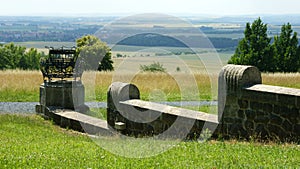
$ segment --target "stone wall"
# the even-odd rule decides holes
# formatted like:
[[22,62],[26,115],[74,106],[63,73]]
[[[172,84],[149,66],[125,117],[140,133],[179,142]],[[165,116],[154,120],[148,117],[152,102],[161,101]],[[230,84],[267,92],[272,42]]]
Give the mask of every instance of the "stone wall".
[[218,125],[218,120],[217,115],[213,115],[201,112],[174,107],[157,103],[139,100],[139,89],[134,85],[125,83],[115,82],[110,87],[108,93],[108,97],[107,120],[110,128],[118,131],[125,135],[140,137],[143,136],[154,136],[161,139],[172,138],[178,139],[193,138],[198,138],[202,135],[201,139],[205,139],[212,134],[206,131],[214,131]]
[[189,138],[199,137],[204,134],[203,131],[209,129],[215,137],[246,139],[254,138],[254,139],[290,141],[299,142],[300,138],[300,89],[295,89],[275,86],[261,85],[262,81],[261,74],[257,68],[252,66],[226,65],[219,74],[218,93],[218,116],[196,111],[178,108],[140,100],[139,90],[135,85],[117,82],[111,85],[108,92],[107,109],[107,119],[109,128],[116,130],[126,135],[133,135],[138,136],[142,135],[161,136],[165,138],[162,133],[166,134],[170,137],[181,138],[185,135]]
[[223,137],[247,138],[254,137],[264,139],[278,139],[284,141],[294,141],[298,142],[300,137],[300,90],[296,89],[265,85],[261,85],[261,75],[257,68],[249,66],[228,65],[224,67],[219,76],[219,119],[221,127],[221,133]]

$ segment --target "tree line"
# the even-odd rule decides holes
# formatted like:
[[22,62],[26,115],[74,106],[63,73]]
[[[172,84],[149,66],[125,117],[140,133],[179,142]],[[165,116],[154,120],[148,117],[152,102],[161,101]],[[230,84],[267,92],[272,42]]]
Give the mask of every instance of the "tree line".
[[40,58],[45,55],[44,53],[40,53],[36,50],[38,49],[31,48],[27,51],[26,47],[20,46],[18,46],[12,43],[8,43],[10,44],[0,44],[0,70],[9,69],[16,69],[31,70],[35,70],[39,69],[39,66]]
[[[175,38],[155,33],[141,33],[143,34],[138,34],[124,39],[117,43],[119,45],[139,46],[156,47],[181,47],[186,48],[190,47],[205,48],[211,48],[212,46],[216,48],[229,48],[236,47],[239,41],[239,39],[226,38],[218,37],[213,37],[191,36],[177,36],[177,38],[182,39],[188,41],[190,46],[188,46],[179,40]],[[212,44],[213,45],[206,43],[207,38]],[[203,43],[198,43],[200,42],[198,41],[205,42]]]
[[[113,70],[113,62],[111,59],[111,52],[108,46],[98,38],[91,35],[87,35],[77,39],[76,44],[77,44],[76,53],[81,61],[85,63],[84,68],[87,70],[110,71]],[[40,69],[40,59],[43,57],[47,58],[49,56],[42,52],[38,52],[35,48],[26,49],[26,47],[22,46],[15,45],[14,43],[10,43],[6,44],[0,44],[0,70],[11,69],[34,70]]]
[[251,24],[247,22],[244,33],[244,37],[239,43],[236,49],[234,54],[231,58],[228,63],[233,64],[248,65],[252,65],[257,67],[260,71],[269,72],[295,72],[300,71],[300,47],[298,44],[297,32],[293,32],[291,24],[289,23],[282,25],[280,35],[275,36],[272,44],[271,42],[272,38],[268,37],[267,32],[267,24],[264,24],[260,18],[258,18]]

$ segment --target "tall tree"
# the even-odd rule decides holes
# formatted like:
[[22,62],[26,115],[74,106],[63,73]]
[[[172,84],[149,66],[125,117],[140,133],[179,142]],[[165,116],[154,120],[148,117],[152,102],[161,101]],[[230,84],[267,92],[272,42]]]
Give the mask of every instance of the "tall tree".
[[280,36],[275,36],[274,39],[274,45],[273,43],[274,48],[275,58],[277,67],[277,71],[288,72],[297,72],[300,67],[299,63],[300,57],[297,34],[296,32],[293,33],[292,27],[290,23],[289,23],[282,25]]
[[21,46],[17,46],[12,43],[8,43],[10,44],[1,45],[0,48],[0,69],[14,69],[19,68],[19,64],[21,57],[25,54],[26,48]]
[[111,59],[110,49],[109,48],[106,44],[96,37],[92,35],[88,35],[80,38],[76,40],[77,48],[78,59],[84,63],[84,68],[88,70],[113,70],[113,62]]
[[32,70],[36,70],[39,69],[39,64],[40,64],[39,62],[42,54],[37,52],[37,50],[33,48],[29,49],[30,50],[25,53],[25,54],[21,56],[18,67],[25,70],[26,69]]
[[267,32],[267,24],[264,24],[260,18],[257,18],[252,24],[248,23],[247,22],[246,27],[244,33],[244,38],[240,41],[234,54],[231,58],[228,63],[235,64],[248,65],[252,65],[257,66],[259,70],[264,71],[275,71],[274,63],[274,59],[272,47],[270,44],[271,38],[268,37]]

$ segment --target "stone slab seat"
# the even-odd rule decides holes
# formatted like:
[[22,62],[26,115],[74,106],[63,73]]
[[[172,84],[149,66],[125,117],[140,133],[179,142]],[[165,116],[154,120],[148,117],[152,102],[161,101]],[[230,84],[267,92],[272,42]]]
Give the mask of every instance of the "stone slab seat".
[[58,109],[54,111],[53,114],[60,117],[60,121],[57,123],[60,123],[61,126],[69,127],[73,129],[78,130],[84,131],[89,134],[95,134],[103,136],[108,136],[112,135],[112,133],[109,129],[106,120],[104,120],[93,117],[80,113],[70,110],[65,110],[67,109],[61,110],[63,109]]
[[130,100],[122,101],[119,103],[125,105],[150,110],[160,112],[181,117],[198,120],[203,121],[205,121],[213,123],[218,124],[218,116],[216,115],[206,113],[202,112],[185,109],[177,107],[170,106],[152,102],[145,101],[137,99],[134,99]]

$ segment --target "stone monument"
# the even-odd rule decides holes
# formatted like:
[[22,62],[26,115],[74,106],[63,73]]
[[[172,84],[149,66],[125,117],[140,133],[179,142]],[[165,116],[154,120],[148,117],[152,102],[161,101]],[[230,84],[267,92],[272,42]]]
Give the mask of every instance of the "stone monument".
[[43,75],[44,81],[40,86],[40,98],[39,102],[40,104],[36,106],[36,112],[41,113],[47,116],[47,112],[58,109],[62,109],[75,110],[79,112],[84,112],[88,110],[88,107],[84,103],[84,87],[81,81],[82,71],[78,65],[75,69],[77,57],[75,47],[69,48],[63,47],[57,48],[49,47],[49,54],[46,58],[42,58],[40,64],[41,70]]

